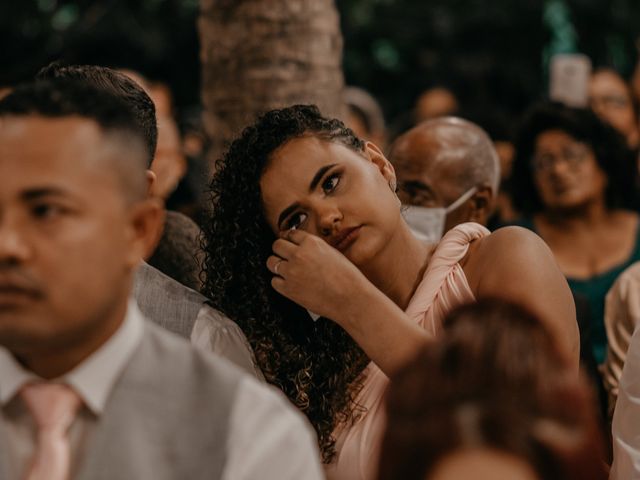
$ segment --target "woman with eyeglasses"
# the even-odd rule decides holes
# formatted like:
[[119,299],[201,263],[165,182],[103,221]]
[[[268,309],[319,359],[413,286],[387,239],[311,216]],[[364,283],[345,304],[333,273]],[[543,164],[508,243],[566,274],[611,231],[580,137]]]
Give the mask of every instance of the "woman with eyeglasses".
[[525,217],[519,224],[537,232],[551,249],[574,294],[588,298],[591,322],[590,333],[593,355],[598,365],[605,361],[607,341],[603,318],[605,295],[619,274],[630,265],[640,259],[640,224],[637,209],[637,173],[634,160],[625,146],[624,139],[611,127],[603,123],[589,110],[575,109],[556,104],[545,104],[532,108],[523,123],[517,143],[513,175],[513,201]]
[[610,68],[598,68],[592,74],[589,82],[588,93],[589,107],[597,114],[599,118],[608,123],[621,133],[625,138],[628,147],[637,152],[640,145],[640,129],[639,122],[640,108],[632,93],[631,87],[618,72]]

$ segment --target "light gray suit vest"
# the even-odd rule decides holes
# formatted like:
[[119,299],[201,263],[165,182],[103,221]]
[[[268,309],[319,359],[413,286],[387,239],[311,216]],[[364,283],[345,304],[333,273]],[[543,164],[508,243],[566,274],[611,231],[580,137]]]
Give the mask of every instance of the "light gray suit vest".
[[[141,342],[115,384],[103,412],[84,449],[84,457],[79,460],[79,469],[73,480],[210,480],[220,478],[226,464],[230,417],[241,377],[245,374],[225,360],[193,348],[186,342],[147,321]],[[7,431],[0,413],[0,479],[4,479],[8,460],[6,439]]]
[[114,387],[97,427],[88,443],[85,457],[81,461],[76,480],[208,480],[220,478],[225,466],[227,454],[226,447],[230,417],[241,375],[240,370],[223,360],[198,351],[182,340],[167,333],[146,321],[144,336],[140,345]]

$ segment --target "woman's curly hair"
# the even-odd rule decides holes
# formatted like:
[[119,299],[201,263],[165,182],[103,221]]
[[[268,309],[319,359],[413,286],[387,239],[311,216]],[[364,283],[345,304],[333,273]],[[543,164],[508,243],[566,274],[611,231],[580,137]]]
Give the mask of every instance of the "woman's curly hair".
[[531,215],[546,209],[535,185],[531,164],[538,136],[551,130],[559,130],[566,133],[579,142],[585,143],[593,150],[597,163],[608,179],[605,195],[606,206],[611,209],[618,208],[637,209],[639,205],[637,185],[637,171],[635,159],[628,149],[622,136],[612,127],[602,121],[590,110],[568,107],[558,103],[542,103],[533,106],[527,113],[521,126],[516,144],[516,154],[513,167],[511,194],[515,205],[524,215]]
[[204,292],[216,307],[237,323],[246,335],[266,380],[279,387],[298,408],[304,412],[316,430],[324,462],[329,463],[335,455],[335,441],[331,433],[339,423],[353,421],[361,410],[353,401],[362,386],[361,373],[369,361],[365,354],[340,326],[324,318],[313,323],[305,309],[277,293],[271,286],[272,273],[265,267],[276,237],[266,222],[259,182],[273,152],[292,139],[307,136],[339,143],[361,153],[365,145],[339,120],[323,118],[316,106],[296,105],[285,109],[271,111],[260,117],[253,126],[247,127],[231,145],[225,155],[216,162],[215,174],[209,186],[213,211],[203,225],[205,257],[204,270],[206,277]]

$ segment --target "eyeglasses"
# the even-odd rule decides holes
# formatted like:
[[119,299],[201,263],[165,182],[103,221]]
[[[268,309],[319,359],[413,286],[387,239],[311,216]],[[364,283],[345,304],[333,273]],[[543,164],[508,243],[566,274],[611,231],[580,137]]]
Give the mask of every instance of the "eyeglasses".
[[599,107],[606,108],[622,109],[630,107],[630,100],[624,96],[616,95],[602,95],[604,96],[592,97],[589,100],[589,104],[592,109],[595,109]]
[[542,153],[534,155],[532,159],[531,165],[534,171],[541,173],[546,173],[550,171],[557,162],[561,159],[565,162],[570,169],[574,171],[578,169],[590,153],[590,149],[585,145],[574,145],[562,149],[559,155],[548,153]]

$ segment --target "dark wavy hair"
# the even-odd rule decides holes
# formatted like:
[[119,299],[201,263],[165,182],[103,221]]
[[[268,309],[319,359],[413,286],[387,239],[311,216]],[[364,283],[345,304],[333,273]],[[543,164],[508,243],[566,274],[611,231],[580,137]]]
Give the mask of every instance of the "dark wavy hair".
[[534,182],[531,163],[537,139],[540,134],[552,130],[563,131],[578,141],[586,144],[593,150],[597,163],[608,179],[608,183],[605,194],[607,208],[622,208],[637,209],[639,204],[637,190],[637,170],[633,154],[626,146],[625,140],[614,128],[603,122],[590,110],[567,107],[558,103],[544,103],[535,106],[527,113],[520,129],[516,143],[516,152],[512,176],[512,196],[515,206],[526,215],[531,215],[545,209]]
[[340,326],[327,319],[312,321],[306,310],[277,293],[271,286],[272,275],[265,265],[276,237],[266,222],[259,181],[274,151],[292,139],[308,136],[339,143],[362,154],[365,145],[340,120],[323,118],[316,106],[296,105],[288,108],[271,111],[260,117],[233,142],[224,156],[216,162],[215,174],[209,186],[213,208],[210,217],[203,222],[206,279],[203,291],[212,301],[213,305],[235,321],[245,333],[267,381],[279,387],[298,408],[304,412],[316,430],[324,462],[329,463],[335,455],[335,439],[330,435],[338,423],[354,421],[360,411],[354,400],[361,387],[361,372],[369,361],[365,354]]
[[424,349],[410,362],[393,375],[387,394],[387,429],[384,435],[378,480],[396,479],[415,480],[427,478],[444,458],[466,448],[487,448],[499,450],[520,458],[530,465],[542,480],[605,480],[603,439],[598,428],[594,399],[588,387],[560,353],[553,337],[538,318],[516,305],[493,299],[487,299],[460,307],[449,314],[443,324],[444,330],[438,343]]

